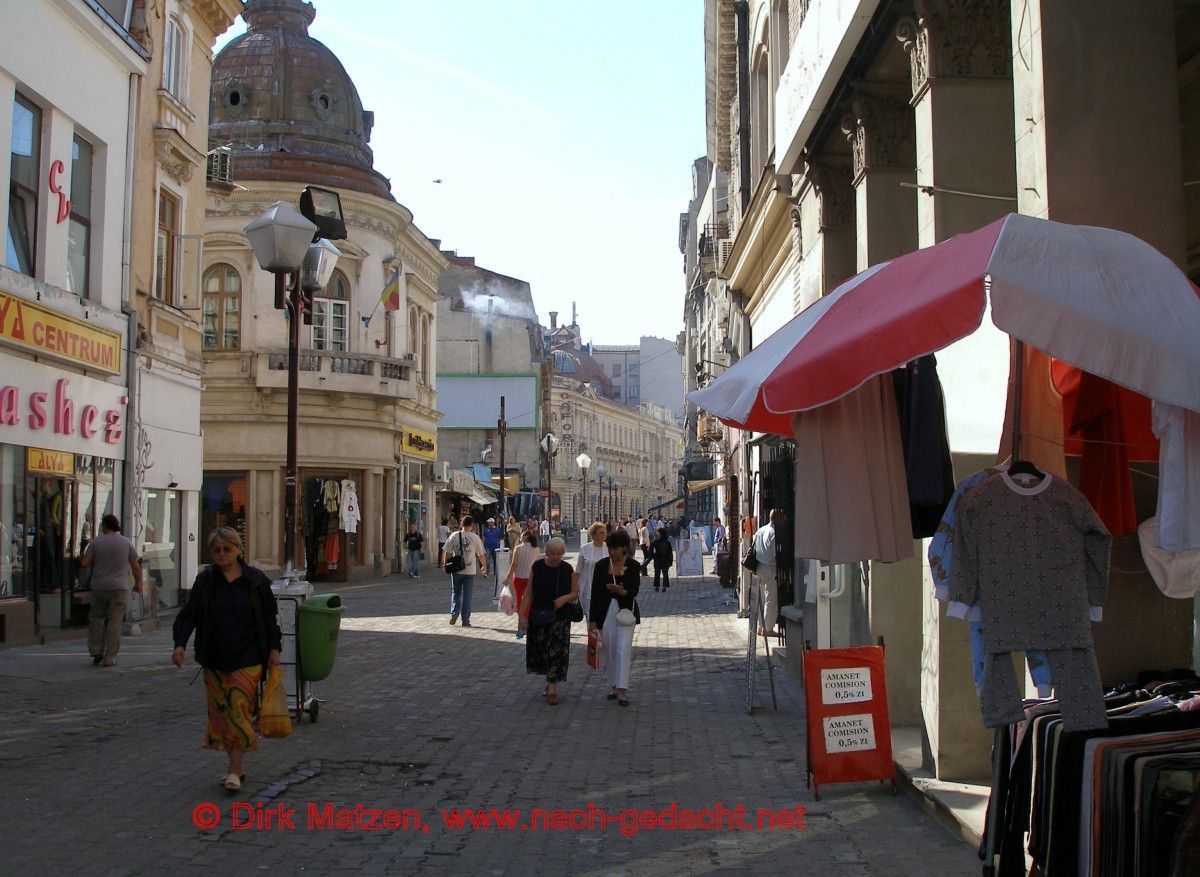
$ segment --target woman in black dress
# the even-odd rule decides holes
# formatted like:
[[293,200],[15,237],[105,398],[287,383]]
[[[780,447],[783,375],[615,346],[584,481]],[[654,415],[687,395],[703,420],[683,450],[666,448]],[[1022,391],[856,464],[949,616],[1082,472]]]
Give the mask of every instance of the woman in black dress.
[[566,678],[569,664],[570,622],[565,615],[564,608],[567,604],[577,600],[579,593],[572,566],[564,561],[565,543],[561,538],[552,538],[547,544],[545,557],[533,563],[529,585],[522,600],[521,613],[530,619],[526,643],[527,673],[545,676],[547,684],[543,693],[551,705],[558,704],[557,683]]
[[640,612],[636,598],[639,590],[641,568],[633,558],[631,542],[626,532],[620,528],[607,537],[608,556],[597,561],[594,568],[589,617],[589,632],[599,636],[607,653],[607,674],[610,687],[609,700],[616,700],[621,707],[629,706],[628,692],[634,625],[640,622]]

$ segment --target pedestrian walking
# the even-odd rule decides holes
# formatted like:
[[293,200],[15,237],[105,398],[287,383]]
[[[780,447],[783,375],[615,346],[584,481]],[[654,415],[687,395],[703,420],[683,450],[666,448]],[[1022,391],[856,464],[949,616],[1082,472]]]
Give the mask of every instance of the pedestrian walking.
[[404,543],[408,556],[408,573],[411,579],[419,577],[419,561],[424,542],[424,536],[419,531],[416,523],[410,523],[408,532],[405,536]]
[[669,588],[669,571],[673,563],[674,556],[673,547],[665,529],[659,529],[659,537],[652,545],[652,557],[654,569],[654,591],[660,591],[660,576],[663,591]]
[[623,527],[630,538],[631,550],[635,550],[638,545],[640,544],[638,540],[639,536],[638,527],[631,517],[624,520]]
[[525,636],[528,619],[527,613],[522,613],[521,609],[529,581],[533,564],[538,558],[539,553],[537,536],[527,531],[521,541],[513,551],[508,574],[505,580],[506,585],[511,585],[514,591],[516,604],[518,608],[518,623],[516,638],[521,639]]
[[438,568],[444,567],[444,546],[450,535],[449,518],[443,517],[437,529],[438,553]]
[[610,534],[606,540],[608,555],[597,562],[594,569],[589,618],[589,632],[600,637],[607,656],[607,680],[610,685],[609,700],[616,700],[621,707],[629,706],[628,692],[634,627],[640,621],[640,612],[636,599],[640,584],[639,567],[632,558],[628,536],[623,530]]
[[239,792],[245,779],[243,753],[257,749],[257,734],[252,720],[258,711],[258,688],[266,667],[279,665],[283,637],[276,616],[276,605],[268,577],[260,570],[243,562],[241,536],[231,527],[218,527],[209,535],[208,546],[214,561],[197,575],[184,608],[178,613],[173,626],[174,649],[170,658],[177,667],[183,667],[188,640],[195,632],[195,659],[203,669],[207,707],[207,724],[203,747],[225,752],[228,762],[222,784],[228,792]]
[[510,515],[507,523],[506,532],[506,538],[508,547],[510,551],[514,551],[521,542],[523,532],[519,522],[515,516]]
[[726,529],[723,525],[720,518],[716,517],[713,522],[713,547],[714,551],[722,551],[726,550],[726,546],[727,534]]
[[483,542],[474,531],[474,519],[469,515],[463,517],[460,529],[450,537],[446,545],[446,569],[451,575],[451,590],[450,625],[454,625],[461,615],[463,627],[470,627],[471,607],[474,586],[478,575],[486,575],[488,568]]
[[493,601],[498,601],[499,583],[499,562],[498,552],[501,547],[503,535],[494,518],[488,518],[483,533],[483,542],[494,582],[493,593]]
[[638,531],[638,536],[636,544],[641,547],[642,555],[641,572],[643,576],[647,575],[648,566],[651,560],[652,544],[652,532],[650,528],[648,519],[642,519]]
[[547,543],[545,557],[534,562],[531,570],[530,585],[521,604],[529,620],[529,630],[526,642],[526,673],[545,676],[546,685],[543,693],[550,705],[558,704],[557,684],[566,678],[569,666],[570,624],[564,606],[579,599],[579,594],[572,566],[563,560],[566,548],[565,542],[556,536]]
[[539,534],[544,541],[549,539],[551,535],[551,523],[549,518],[543,518],[539,526]]
[[[778,615],[776,546],[776,526],[780,517],[780,510],[772,509],[769,514],[769,522],[755,532],[752,543],[759,564],[753,574],[758,581],[762,601],[764,616],[762,623],[758,630],[758,635],[778,635],[775,629]],[[750,612],[749,598],[747,593],[744,608],[747,618]],[[757,623],[756,619],[751,619],[751,624]]]
[[590,541],[581,546],[578,556],[578,566],[576,573],[581,595],[580,602],[586,613],[590,617],[592,579],[596,562],[608,555],[605,539],[607,535],[607,531],[603,523],[595,522],[588,529]]
[[134,543],[122,534],[119,520],[115,515],[105,514],[101,521],[101,534],[89,543],[79,564],[82,569],[90,569],[91,601],[89,611],[88,646],[93,665],[115,666],[120,647],[122,626],[128,600],[130,575],[132,575],[133,589],[142,593],[142,575],[137,552]]

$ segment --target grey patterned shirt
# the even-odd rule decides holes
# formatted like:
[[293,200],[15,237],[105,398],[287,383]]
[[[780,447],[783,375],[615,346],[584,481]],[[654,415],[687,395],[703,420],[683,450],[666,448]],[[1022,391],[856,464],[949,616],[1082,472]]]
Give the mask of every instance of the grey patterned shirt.
[[1005,474],[989,479],[959,501],[954,564],[950,583],[948,616],[963,617],[967,607],[977,603],[982,607],[984,647],[988,654],[1029,649],[1092,648],[1089,607],[1101,607],[1106,596],[1111,537],[1087,500],[1073,486],[1048,474],[1036,485],[1024,488]]

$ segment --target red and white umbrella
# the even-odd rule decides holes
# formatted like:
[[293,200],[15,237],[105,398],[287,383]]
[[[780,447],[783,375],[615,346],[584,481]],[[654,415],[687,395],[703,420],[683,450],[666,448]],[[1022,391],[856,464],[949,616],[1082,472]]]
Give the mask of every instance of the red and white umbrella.
[[690,401],[734,427],[791,436],[791,414],[834,402],[871,379],[971,334],[980,326],[990,297],[992,322],[1000,329],[1058,359],[1157,400],[1200,411],[1200,292],[1174,263],[1138,237],[1111,229],[1071,225],[1012,213],[980,229],[869,268],[812,304],[705,388],[689,394]]

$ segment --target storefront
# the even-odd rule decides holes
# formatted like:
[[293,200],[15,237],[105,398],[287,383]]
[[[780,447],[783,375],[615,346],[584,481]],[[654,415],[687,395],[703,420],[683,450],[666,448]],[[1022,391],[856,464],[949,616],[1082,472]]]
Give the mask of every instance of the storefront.
[[[120,514],[125,432],[125,390],[122,386],[14,356],[0,354],[0,642],[12,642],[43,632],[85,623],[90,594],[77,584],[77,561],[94,535],[103,514]],[[119,335],[110,339],[120,351]]]
[[396,523],[394,538],[394,555],[398,564],[404,556],[403,539],[411,524],[416,524],[419,533],[424,534],[426,549],[431,545],[436,546],[436,527],[438,522],[431,513],[430,504],[433,497],[432,488],[432,469],[437,460],[437,434],[408,427],[402,431],[399,441],[401,450],[397,456]]
[[349,571],[365,562],[360,529],[363,519],[360,504],[360,486],[365,483],[363,469],[302,469],[300,473],[300,506],[297,516],[300,528],[300,546],[308,581],[345,582],[350,580]]

